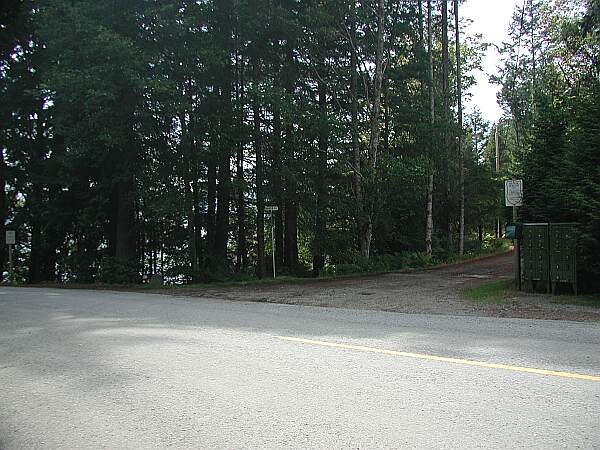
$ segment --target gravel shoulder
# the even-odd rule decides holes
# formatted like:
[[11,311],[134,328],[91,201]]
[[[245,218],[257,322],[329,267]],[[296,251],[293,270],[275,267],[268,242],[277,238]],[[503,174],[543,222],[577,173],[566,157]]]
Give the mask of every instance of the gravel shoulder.
[[426,314],[460,315],[582,321],[600,321],[600,309],[578,305],[554,304],[552,295],[516,292],[509,302],[501,304],[484,304],[466,300],[462,293],[465,288],[493,280],[511,277],[513,265],[512,253],[440,268],[343,279],[323,279],[294,284],[266,285],[253,285],[226,287],[178,288],[143,291],[170,295],[222,299],[232,301],[247,301],[354,309]]

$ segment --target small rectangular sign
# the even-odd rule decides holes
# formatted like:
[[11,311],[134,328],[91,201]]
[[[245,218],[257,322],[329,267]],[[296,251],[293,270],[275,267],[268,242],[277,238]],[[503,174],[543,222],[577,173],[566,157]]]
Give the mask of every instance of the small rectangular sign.
[[523,200],[523,180],[505,180],[505,202],[506,206],[522,206]]
[[8,245],[12,245],[16,244],[16,232],[13,230],[7,230],[6,233],[6,244]]
[[278,211],[278,206],[265,206],[265,212],[271,212]]

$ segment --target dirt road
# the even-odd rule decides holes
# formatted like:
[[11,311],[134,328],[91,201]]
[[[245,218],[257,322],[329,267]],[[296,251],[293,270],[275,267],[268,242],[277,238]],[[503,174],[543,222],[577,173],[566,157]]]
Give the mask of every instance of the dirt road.
[[156,292],[165,294],[225,299],[235,301],[251,301],[355,309],[363,309],[410,313],[423,313],[453,315],[467,315],[587,321],[600,321],[600,310],[578,305],[563,305],[552,303],[553,297],[549,295],[518,293],[505,304],[482,304],[464,299],[462,292],[467,286],[474,286],[487,280],[512,277],[513,258],[511,253],[472,262],[435,269],[342,279],[323,279],[294,284],[268,285],[254,285],[235,287],[186,288],[166,289]]

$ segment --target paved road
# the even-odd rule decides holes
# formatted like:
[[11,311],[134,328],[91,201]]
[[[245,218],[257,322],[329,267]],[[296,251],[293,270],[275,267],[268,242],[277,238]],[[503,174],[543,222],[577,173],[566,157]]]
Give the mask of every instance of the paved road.
[[[0,288],[0,449],[19,448],[265,448],[378,448],[385,447],[472,448],[559,447],[600,448],[600,325],[591,323],[404,314],[186,298],[130,293]],[[522,371],[531,369],[553,370],[553,375]]]

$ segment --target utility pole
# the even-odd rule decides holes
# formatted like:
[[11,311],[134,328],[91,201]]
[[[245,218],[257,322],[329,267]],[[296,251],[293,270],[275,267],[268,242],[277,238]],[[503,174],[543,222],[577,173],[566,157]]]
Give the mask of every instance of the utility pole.
[[458,111],[458,123],[459,127],[458,134],[459,177],[460,209],[459,216],[459,253],[462,257],[464,253],[465,221],[465,184],[464,163],[463,140],[463,119],[462,96],[462,78],[461,63],[460,40],[459,15],[459,9],[458,0],[454,0],[454,7],[455,29],[456,74],[457,101]]
[[272,243],[272,256],[273,274],[273,278],[276,278],[276,262],[275,251],[276,247],[275,232],[275,221],[273,213],[271,216],[272,227],[271,231]]
[[499,146],[498,125],[499,124],[496,124],[495,131],[495,167],[496,173],[499,173],[500,169],[500,161],[499,156],[500,158]]
[[[495,129],[495,169],[497,175],[500,171],[500,158],[499,143],[498,128],[499,124],[497,122]],[[495,226],[496,230],[496,238],[500,238],[501,233],[500,226],[500,218],[498,215]]]

